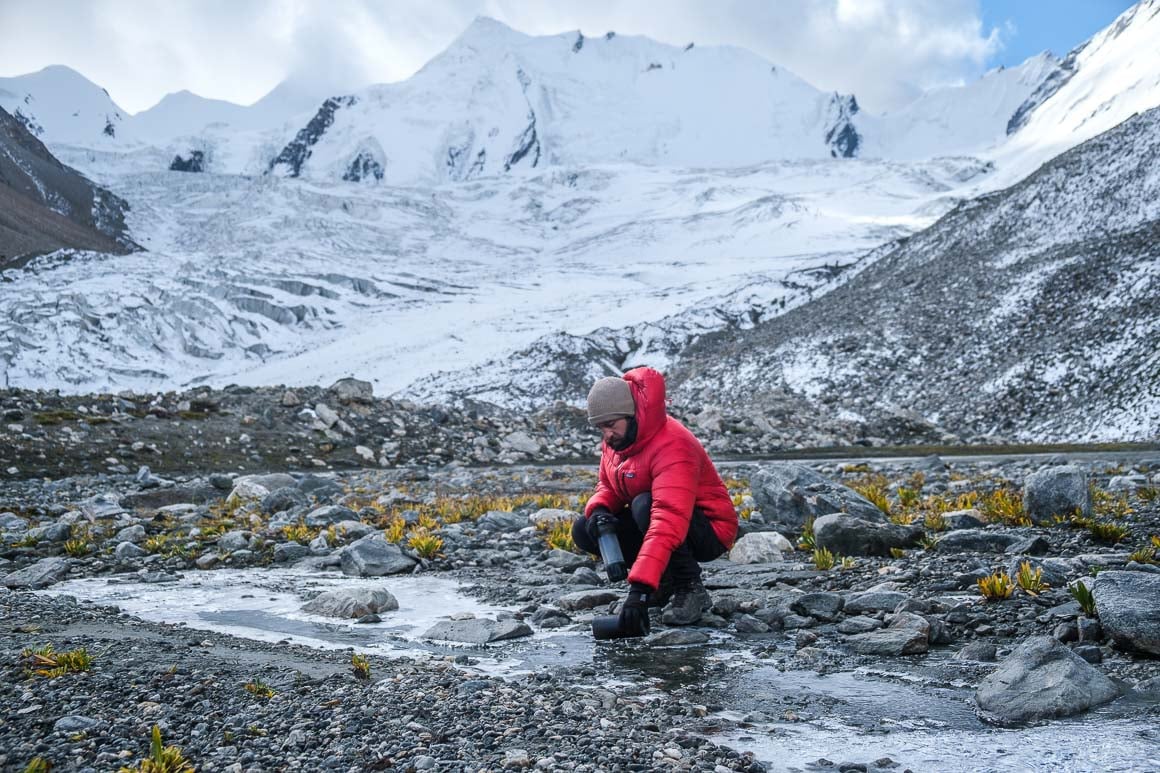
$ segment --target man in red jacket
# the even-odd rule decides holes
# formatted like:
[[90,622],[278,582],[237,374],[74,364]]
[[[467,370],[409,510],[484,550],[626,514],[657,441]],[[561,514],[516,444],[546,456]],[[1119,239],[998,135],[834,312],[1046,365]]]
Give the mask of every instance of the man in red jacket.
[[715,560],[732,546],[738,532],[738,516],[723,481],[699,441],[683,424],[667,414],[664,376],[655,370],[643,367],[628,371],[622,378],[611,377],[599,379],[588,394],[588,420],[602,432],[603,442],[598,481],[593,496],[588,500],[583,518],[577,519],[572,531],[575,544],[588,552],[598,554],[598,529],[601,523],[613,524],[629,569],[629,592],[620,609],[621,630],[648,631],[648,606],[662,606],[672,596],[661,620],[671,625],[687,625],[697,622],[712,602],[701,580],[700,562]]

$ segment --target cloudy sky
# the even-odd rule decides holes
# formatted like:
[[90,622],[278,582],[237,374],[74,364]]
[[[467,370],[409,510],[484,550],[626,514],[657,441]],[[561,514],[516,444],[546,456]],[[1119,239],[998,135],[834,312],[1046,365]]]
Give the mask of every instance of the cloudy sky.
[[866,110],[881,112],[900,107],[926,87],[970,81],[997,64],[1013,65],[1046,48],[1061,55],[1111,22],[1132,0],[107,0],[0,0],[0,77],[28,73],[51,64],[66,64],[107,89],[115,101],[132,114],[152,106],[166,93],[187,89],[203,96],[250,104],[289,76],[319,91],[349,91],[367,84],[405,79],[447,46],[478,15],[491,16],[522,32],[539,35],[578,30],[593,36],[609,31],[648,36],[670,44],[730,44],[748,48],[824,89],[855,93]]

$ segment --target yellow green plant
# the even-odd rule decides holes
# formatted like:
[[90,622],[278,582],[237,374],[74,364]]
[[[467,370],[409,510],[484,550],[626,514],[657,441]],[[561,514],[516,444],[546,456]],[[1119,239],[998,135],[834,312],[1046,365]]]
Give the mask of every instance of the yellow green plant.
[[1150,564],[1157,563],[1157,547],[1152,545],[1147,545],[1132,552],[1129,556],[1129,561],[1134,561],[1141,564]]
[[1088,526],[1088,530],[1094,540],[1109,543],[1116,543],[1124,539],[1129,535],[1129,531],[1127,527],[1119,524],[1102,521],[1091,521]]
[[368,680],[370,677],[370,664],[368,659],[362,655],[355,653],[351,657],[351,666],[355,677],[361,680]]
[[32,759],[24,769],[24,773],[49,773],[52,768],[52,763],[45,758],[38,756]]
[[925,534],[918,539],[918,545],[922,547],[924,551],[929,551],[934,550],[938,543],[938,539],[934,536],[930,534]]
[[88,555],[92,550],[92,543],[86,539],[80,538],[65,540],[64,549],[67,554],[72,557],[82,557]]
[[1096,612],[1096,606],[1093,594],[1083,581],[1078,580],[1068,586],[1069,593],[1079,605],[1084,614],[1090,617],[1095,616]]
[[553,520],[540,525],[539,530],[543,532],[546,544],[550,548],[563,550],[575,553],[575,546],[572,536],[572,527],[571,522],[564,520]]
[[895,547],[890,549],[890,553],[893,558],[900,559],[906,556],[906,552],[904,549]]
[[258,677],[254,677],[248,682],[243,685],[244,689],[248,692],[257,697],[267,699],[273,697],[276,693],[270,686],[266,684]]
[[924,526],[926,530],[936,532],[946,531],[950,526],[943,514],[936,512],[927,512],[924,516]]
[[1136,496],[1142,501],[1146,503],[1151,503],[1160,498],[1160,488],[1153,486],[1149,486],[1145,487],[1141,487],[1136,490]]
[[1021,494],[1010,488],[999,488],[989,493],[982,501],[979,506],[985,517],[992,522],[998,522],[1013,526],[1026,526],[1032,523],[1024,511]]
[[121,767],[118,773],[195,773],[195,768],[184,757],[179,747],[171,745],[163,746],[159,725],[154,725],[152,731],[149,757],[141,761],[136,768]]
[[281,532],[283,538],[289,541],[303,543],[308,543],[317,536],[319,531],[308,526],[301,519],[298,522],[282,527]]
[[804,522],[802,532],[798,542],[798,548],[805,550],[813,550],[815,546],[814,527],[814,517],[809,515]]
[[826,571],[832,569],[835,564],[835,556],[831,551],[825,548],[814,548],[812,555],[815,568],[819,570]]
[[977,584],[981,594],[987,601],[995,601],[1009,598],[1012,594],[1015,587],[1011,577],[1005,572],[997,572],[986,577],[978,578]]
[[1149,538],[1152,546],[1160,550],[1160,536],[1154,535]]
[[438,555],[444,543],[441,538],[424,530],[416,530],[408,539],[408,546],[419,556],[426,559],[432,559]]
[[1115,495],[1100,489],[1092,487],[1092,495],[1093,511],[1097,516],[1115,519],[1126,517],[1134,512],[1126,494]]
[[888,481],[884,475],[869,475],[857,481],[852,482],[849,486],[880,509],[886,516],[891,514],[891,506],[887,493]]
[[81,672],[90,670],[94,659],[84,648],[61,652],[56,652],[51,644],[47,644],[40,648],[34,649],[24,649],[21,654],[25,661],[25,670],[29,673],[50,678],[55,678],[70,672]]
[[1042,579],[1043,571],[1042,567],[1032,568],[1029,561],[1023,561],[1019,566],[1016,577],[1016,581],[1020,588],[1029,594],[1035,596],[1051,587]]
[[849,569],[854,568],[857,564],[856,558],[849,556],[843,556],[838,563],[840,569]]
[[406,533],[406,522],[402,517],[394,516],[387,524],[384,528],[384,537],[388,542],[397,543],[401,541]]

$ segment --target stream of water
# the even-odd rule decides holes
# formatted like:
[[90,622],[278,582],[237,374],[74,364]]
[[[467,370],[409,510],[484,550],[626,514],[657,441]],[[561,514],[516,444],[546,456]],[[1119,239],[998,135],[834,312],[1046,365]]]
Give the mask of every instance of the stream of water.
[[[461,593],[455,581],[426,575],[362,579],[295,569],[251,569],[188,573],[175,583],[143,583],[134,578],[89,578],[61,583],[44,592],[106,604],[151,621],[177,623],[263,641],[289,641],[317,648],[347,648],[387,656],[435,656],[470,653],[472,670],[505,677],[552,666],[600,661],[616,682],[647,682],[660,692],[699,683],[711,688],[723,730],[708,737],[742,751],[750,751],[773,770],[824,770],[817,760],[870,762],[887,756],[900,764],[898,770],[959,772],[990,771],[1110,771],[1139,773],[1160,771],[1160,733],[1155,706],[1126,698],[1071,719],[1016,729],[996,729],[975,718],[966,681],[945,678],[952,662],[935,654],[922,661],[939,660],[940,677],[929,667],[906,660],[887,660],[882,671],[857,670],[821,675],[809,670],[783,671],[754,657],[723,634],[709,644],[658,653],[640,642],[595,644],[586,631],[541,632],[529,638],[475,648],[428,641],[421,635],[436,622],[453,614],[491,617],[509,610],[482,604]],[[315,592],[360,584],[386,588],[399,600],[399,610],[384,614],[382,623],[358,624],[303,613],[300,606]],[[710,665],[726,664],[724,680]]]

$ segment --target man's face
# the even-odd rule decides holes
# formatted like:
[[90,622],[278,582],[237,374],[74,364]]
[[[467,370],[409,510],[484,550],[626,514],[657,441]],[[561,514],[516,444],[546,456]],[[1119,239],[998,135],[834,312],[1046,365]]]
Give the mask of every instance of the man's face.
[[628,425],[628,419],[623,417],[599,423],[595,425],[602,432],[602,438],[604,443],[611,446],[615,446],[623,441],[627,433]]

